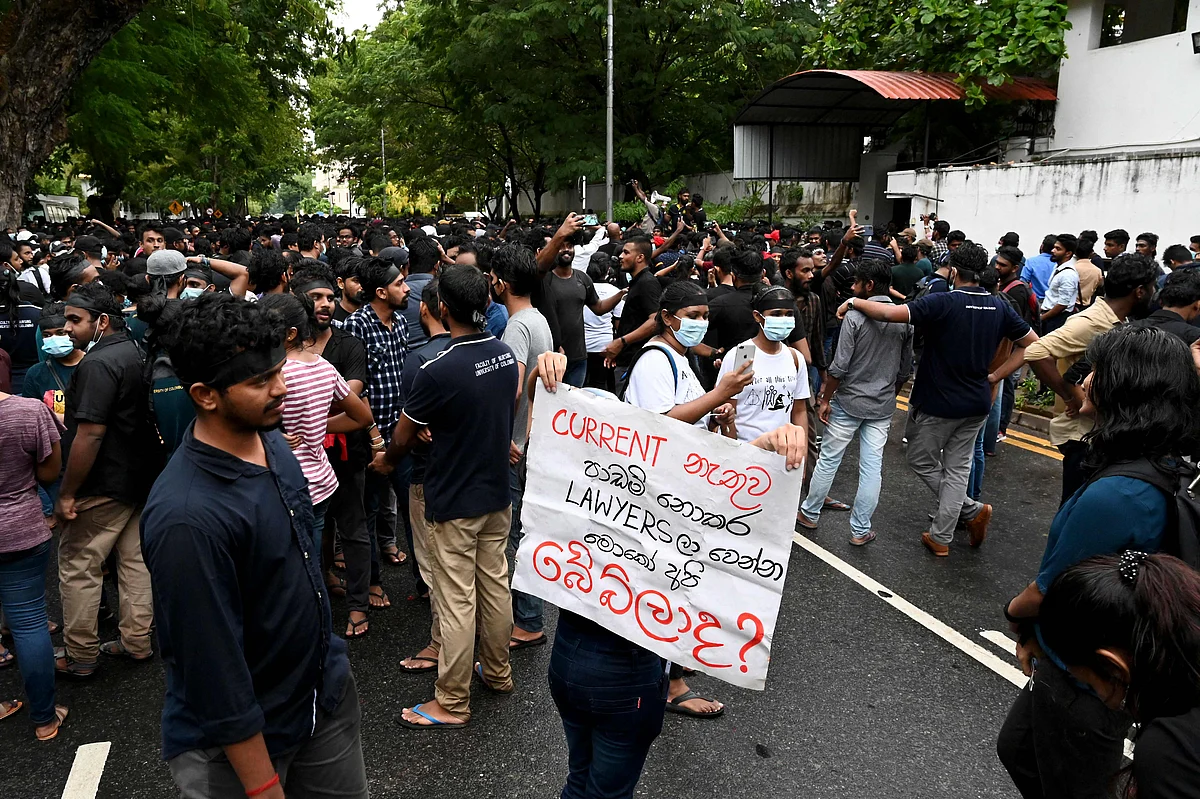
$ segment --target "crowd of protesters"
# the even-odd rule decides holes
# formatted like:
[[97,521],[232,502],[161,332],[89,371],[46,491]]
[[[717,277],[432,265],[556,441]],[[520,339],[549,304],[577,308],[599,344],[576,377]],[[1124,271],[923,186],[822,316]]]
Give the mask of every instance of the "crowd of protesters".
[[[909,466],[934,495],[928,530],[911,533],[935,557],[948,557],[959,529],[973,548],[985,543],[994,509],[983,499],[986,464],[1011,424],[1019,375],[1026,370],[1058,397],[1049,437],[1063,454],[1062,501],[1036,579],[1005,607],[1033,686],[1018,699],[1000,736],[999,755],[1024,796],[1104,796],[1121,768],[1121,744],[1133,720],[1141,722],[1152,762],[1200,773],[1199,592],[1178,531],[1171,480],[1187,473],[1199,443],[1200,237],[1157,253],[1157,235],[1104,234],[1049,234],[1028,257],[1012,232],[989,249],[931,216],[917,228],[842,226],[711,223],[698,194],[655,205],[635,183],[647,213],[639,222],[590,226],[576,213],[559,223],[325,218],[29,225],[0,238],[0,604],[13,646],[0,649],[0,666],[19,666],[27,698],[0,704],[0,719],[28,707],[38,740],[53,740],[69,711],[55,701],[55,679],[92,680],[105,657],[147,662],[159,653],[167,669],[161,752],[184,796],[367,795],[350,647],[390,604],[383,566],[408,566],[429,606],[429,633],[396,668],[437,674],[430,700],[404,709],[398,723],[415,731],[459,729],[472,721],[471,685],[511,693],[513,653],[548,644],[543,600],[510,589],[510,556],[519,549],[533,383],[582,388],[775,452],[805,472],[796,529],[818,530],[823,512],[850,511],[851,545],[875,541],[883,458],[898,395],[911,384],[903,441]],[[631,797],[665,711],[702,719],[723,715],[725,705],[688,684],[693,675],[569,611],[559,612],[548,678],[570,749],[563,797]],[[1131,780],[1140,796],[1196,796],[1197,782],[1170,783],[1139,759]],[[844,453],[858,438],[858,490],[850,504],[829,495]],[[63,622],[47,618],[46,574],[57,575]],[[120,637],[100,642],[98,617],[115,611]],[[116,583],[117,608],[105,608],[105,582]]]

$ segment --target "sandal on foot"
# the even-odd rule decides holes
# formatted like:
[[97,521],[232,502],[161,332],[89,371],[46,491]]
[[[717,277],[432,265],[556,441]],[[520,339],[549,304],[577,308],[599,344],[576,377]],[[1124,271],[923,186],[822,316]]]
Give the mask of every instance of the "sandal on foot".
[[459,729],[468,726],[469,722],[446,722],[435,718],[427,714],[421,710],[423,703],[413,706],[410,710],[414,713],[430,722],[430,724],[424,724],[408,721],[401,716],[396,720],[400,725],[408,729],[423,731],[432,730],[440,730]]
[[359,628],[364,625],[369,625],[369,618],[364,618],[358,621],[347,620],[351,630],[344,635],[347,639],[363,637],[369,633],[369,626],[360,632]]
[[24,706],[23,702],[17,699],[0,701],[0,721],[20,711]]
[[15,656],[13,652],[6,648],[0,647],[0,669],[6,668],[12,665],[15,661]]
[[519,639],[514,637],[510,637],[510,652],[544,645],[548,640],[544,633],[537,638],[528,640]]
[[839,501],[827,496],[823,502],[823,510],[847,511],[851,510],[851,506],[843,502]]
[[710,702],[715,701],[702,696],[694,691],[690,690],[673,700],[668,701],[666,707],[666,711],[697,718],[714,718],[723,714],[725,710],[723,706],[714,711],[706,712],[696,711],[683,706],[681,703],[697,699]]
[[390,599],[387,597],[386,593],[381,585],[374,585],[369,587],[369,598],[381,600],[379,604],[372,602],[369,603],[371,609],[386,609],[391,607]]
[[56,635],[62,630],[62,626],[58,623],[52,620],[48,620],[47,628],[50,635]]
[[515,686],[504,689],[498,688],[489,683],[484,676],[481,662],[476,662],[474,668],[475,674],[479,679],[484,688],[493,693],[503,695],[507,695],[514,692]]
[[42,742],[46,742],[54,739],[58,734],[69,713],[68,708],[56,704],[55,709],[56,719],[54,729],[49,733],[45,734],[35,733],[37,740]]
[[86,680],[94,677],[98,669],[98,663],[87,664],[76,661],[66,654],[65,647],[54,648],[55,664],[56,672],[63,676],[81,680]]
[[333,569],[346,570],[346,563],[343,551],[339,552],[334,556],[333,565]]
[[120,639],[115,639],[104,643],[100,645],[99,650],[101,653],[109,656],[126,658],[135,662],[144,662],[153,659],[153,651],[146,655],[140,656],[133,655],[124,645]]
[[813,530],[818,530],[818,522],[811,519],[802,513],[797,515],[795,527],[798,529]]
[[391,565],[401,565],[407,562],[407,554],[399,550],[398,547],[393,546],[384,549],[382,553],[387,560]]
[[408,667],[401,664],[402,671],[406,673],[423,673],[437,670],[439,666],[439,659],[418,655],[407,657],[407,661],[422,661],[431,665],[418,667]]
[[[347,596],[347,583],[344,577],[328,573],[326,579],[326,587],[328,592],[331,597],[344,598]],[[332,583],[328,578],[333,578]]]

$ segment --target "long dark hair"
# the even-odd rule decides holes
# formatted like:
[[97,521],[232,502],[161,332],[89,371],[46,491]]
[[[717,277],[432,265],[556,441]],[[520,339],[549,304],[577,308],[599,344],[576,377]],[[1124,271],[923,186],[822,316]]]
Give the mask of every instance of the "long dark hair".
[[315,317],[313,302],[305,295],[297,295],[289,293],[263,295],[258,304],[264,315],[274,328],[281,341],[286,342],[288,329],[295,328],[298,333],[296,341],[288,346],[293,349],[300,349],[314,337]]
[[1098,466],[1145,457],[1153,460],[1195,453],[1200,443],[1200,380],[1188,347],[1177,337],[1155,328],[1133,325],[1121,325],[1091,341],[1086,355],[1093,368],[1090,392],[1096,415],[1095,428],[1083,438],[1088,445],[1088,464]]

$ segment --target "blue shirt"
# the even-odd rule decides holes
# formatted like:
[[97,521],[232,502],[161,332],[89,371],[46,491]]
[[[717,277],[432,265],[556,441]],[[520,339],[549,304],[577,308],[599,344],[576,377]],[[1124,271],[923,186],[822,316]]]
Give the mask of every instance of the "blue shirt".
[[517,361],[509,347],[485,332],[452,339],[447,349],[419,369],[402,413],[418,425],[428,425],[432,436],[425,479],[426,517],[436,522],[478,517],[507,508],[511,503],[509,460],[519,376]]
[[390,329],[381,322],[372,305],[368,302],[345,319],[341,329],[362,341],[366,350],[369,379],[366,385],[365,396],[371,407],[374,419],[385,441],[389,440],[404,403],[402,387],[402,371],[408,344],[407,321],[399,311],[393,311],[392,325]]
[[1007,301],[978,286],[965,286],[951,291],[926,295],[908,304],[910,320],[924,334],[924,349],[911,397],[912,405],[924,413],[943,418],[964,418],[987,415],[992,404],[991,386],[987,380],[988,368],[1002,340],[1006,337],[1014,341],[1023,338],[1031,329]]
[[1049,254],[1041,253],[1037,255],[1027,259],[1021,273],[1021,279],[1029,283],[1039,301],[1044,300],[1050,277],[1053,272],[1055,265]]
[[141,519],[142,548],[152,580],[157,635],[167,672],[162,724],[162,758],[169,759],[186,751],[233,744],[261,732],[272,758],[295,750],[312,735],[316,706],[331,713],[342,699],[349,673],[345,642],[333,634],[330,609],[312,533],[313,515],[307,484],[297,460],[278,431],[261,434],[269,466],[264,468],[197,441],[191,429],[152,489]]
[[492,301],[488,306],[486,313],[486,330],[494,337],[498,339],[502,338],[506,329],[509,317],[506,307],[502,304],[498,302]]

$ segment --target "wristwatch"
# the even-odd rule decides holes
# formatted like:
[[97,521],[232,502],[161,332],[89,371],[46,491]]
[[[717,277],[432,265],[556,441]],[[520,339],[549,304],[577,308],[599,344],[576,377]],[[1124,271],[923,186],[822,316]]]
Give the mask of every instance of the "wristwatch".
[[854,310],[855,298],[851,297],[853,298],[848,299],[846,305],[848,310]]

